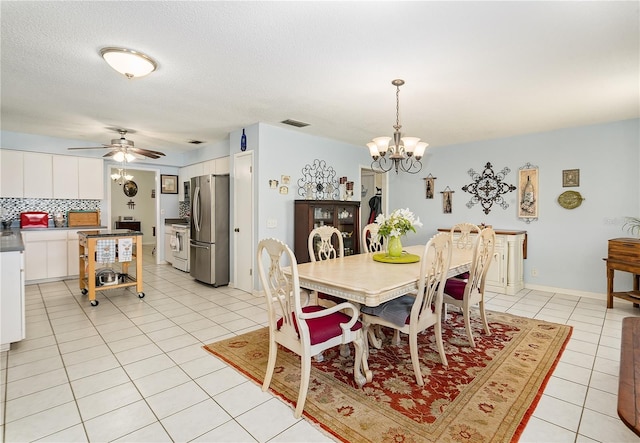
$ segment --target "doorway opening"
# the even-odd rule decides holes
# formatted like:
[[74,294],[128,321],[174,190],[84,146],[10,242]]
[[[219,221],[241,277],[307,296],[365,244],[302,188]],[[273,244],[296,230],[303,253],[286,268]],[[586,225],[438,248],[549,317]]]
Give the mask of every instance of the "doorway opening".
[[[131,183],[127,183],[120,180],[110,180],[107,190],[107,196],[109,203],[108,212],[102,222],[107,224],[109,229],[115,229],[117,221],[126,220],[139,221],[142,234],[142,244],[144,249],[151,249],[156,264],[160,263],[158,251],[162,236],[161,223],[159,218],[160,210],[160,196],[159,181],[160,171],[156,169],[138,168],[140,169],[127,169],[128,174],[132,175]],[[118,164],[109,166],[109,175],[118,172]]]
[[361,196],[360,225],[362,228],[373,221],[380,212],[386,213],[388,202],[388,179],[386,173],[377,172],[369,167],[361,166],[360,171]]

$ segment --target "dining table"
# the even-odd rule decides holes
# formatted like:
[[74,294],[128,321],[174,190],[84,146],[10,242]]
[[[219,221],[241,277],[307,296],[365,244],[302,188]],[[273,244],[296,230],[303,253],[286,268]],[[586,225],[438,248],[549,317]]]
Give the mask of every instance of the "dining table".
[[[336,296],[361,305],[373,307],[406,294],[417,289],[421,263],[417,261],[412,263],[391,263],[376,261],[373,257],[376,252],[350,255],[329,260],[310,262],[297,265],[300,287]],[[447,277],[453,277],[469,270],[474,252],[468,249],[460,249],[454,247]],[[425,246],[421,245],[404,246],[403,253],[418,255],[421,261]],[[288,268],[283,271],[290,276],[291,272]]]

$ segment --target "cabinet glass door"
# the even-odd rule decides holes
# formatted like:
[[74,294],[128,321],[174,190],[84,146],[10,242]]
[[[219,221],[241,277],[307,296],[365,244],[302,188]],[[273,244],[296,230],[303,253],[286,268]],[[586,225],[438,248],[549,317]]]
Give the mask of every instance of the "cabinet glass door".
[[353,206],[337,206],[337,227],[342,233],[344,245],[344,255],[351,255],[357,253],[355,246],[355,237],[357,234],[355,231],[355,210]]
[[315,229],[321,226],[328,225],[333,226],[334,214],[334,207],[324,207],[320,206],[313,209],[313,224]]

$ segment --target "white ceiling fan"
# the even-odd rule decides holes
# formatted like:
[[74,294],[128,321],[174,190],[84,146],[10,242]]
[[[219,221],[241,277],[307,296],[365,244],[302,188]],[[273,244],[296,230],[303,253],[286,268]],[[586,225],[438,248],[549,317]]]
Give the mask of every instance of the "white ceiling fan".
[[146,158],[157,159],[166,154],[158,151],[139,148],[134,147],[134,142],[125,138],[128,131],[124,129],[117,129],[120,135],[120,139],[112,139],[110,144],[103,144],[102,146],[90,147],[76,147],[68,148],[68,150],[102,149],[111,149],[111,151],[105,154],[103,157],[114,157],[114,160],[119,161],[125,160],[130,161],[136,158]]

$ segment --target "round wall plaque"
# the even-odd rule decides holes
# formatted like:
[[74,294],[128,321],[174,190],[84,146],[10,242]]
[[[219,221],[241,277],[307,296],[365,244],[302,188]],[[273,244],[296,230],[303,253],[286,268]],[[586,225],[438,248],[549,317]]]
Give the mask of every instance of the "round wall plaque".
[[563,208],[568,209],[573,209],[579,207],[584,199],[579,192],[575,191],[564,191],[558,198],[558,202]]
[[138,191],[138,189],[137,185],[134,181],[130,180],[126,181],[123,185],[123,190],[124,194],[128,197],[132,197],[136,195]]

